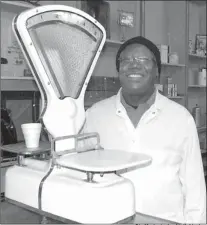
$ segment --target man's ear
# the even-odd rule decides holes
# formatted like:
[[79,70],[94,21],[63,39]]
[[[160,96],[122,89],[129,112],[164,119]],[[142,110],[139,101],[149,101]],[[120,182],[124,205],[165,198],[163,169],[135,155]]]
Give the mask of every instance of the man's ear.
[[119,79],[119,71],[116,70],[116,74]]
[[157,66],[155,69],[155,83],[160,83],[160,77]]
[[155,82],[156,83],[158,84],[159,82],[159,75],[157,74],[156,73]]

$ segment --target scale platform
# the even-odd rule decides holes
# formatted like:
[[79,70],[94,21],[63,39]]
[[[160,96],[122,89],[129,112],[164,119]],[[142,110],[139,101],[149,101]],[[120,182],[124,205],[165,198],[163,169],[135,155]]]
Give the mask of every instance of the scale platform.
[[73,168],[77,170],[84,171],[86,171],[96,173],[106,173],[118,171],[134,167],[138,168],[146,166],[150,164],[152,160],[150,156],[143,154],[139,153],[129,152],[118,150],[108,150],[104,149],[104,150],[100,149],[102,150],[97,150],[78,153],[77,154],[73,154],[65,155],[57,159],[57,164],[67,168]]

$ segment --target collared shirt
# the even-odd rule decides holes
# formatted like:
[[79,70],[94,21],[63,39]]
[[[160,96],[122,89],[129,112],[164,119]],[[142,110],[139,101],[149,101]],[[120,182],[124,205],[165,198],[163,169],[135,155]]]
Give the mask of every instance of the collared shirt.
[[122,176],[132,181],[135,188],[136,211],[142,213],[181,223],[206,223],[206,191],[203,167],[201,154],[196,126],[193,117],[186,108],[162,95],[157,90],[154,104],[145,112],[139,122],[138,126],[134,127],[130,120],[124,107],[120,101],[120,90],[118,94],[95,104],[86,111],[86,122],[84,128],[84,132],[95,132],[99,133],[101,146],[105,149],[113,149],[147,154],[152,158],[152,162],[149,166],[122,174]]
[[143,114],[151,107],[155,100],[156,92],[156,90],[155,90],[152,95],[148,98],[146,102],[142,102],[137,106],[139,107],[135,108],[126,103],[126,102],[121,91],[120,97],[122,99],[120,100],[122,104],[126,110],[129,117],[134,126],[135,127],[136,127]]

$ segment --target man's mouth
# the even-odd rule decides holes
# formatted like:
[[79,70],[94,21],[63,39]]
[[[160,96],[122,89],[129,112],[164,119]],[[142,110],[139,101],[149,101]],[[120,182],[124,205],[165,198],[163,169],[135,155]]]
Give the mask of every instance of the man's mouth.
[[142,78],[144,76],[141,74],[130,74],[128,75],[127,76],[127,77],[132,78]]

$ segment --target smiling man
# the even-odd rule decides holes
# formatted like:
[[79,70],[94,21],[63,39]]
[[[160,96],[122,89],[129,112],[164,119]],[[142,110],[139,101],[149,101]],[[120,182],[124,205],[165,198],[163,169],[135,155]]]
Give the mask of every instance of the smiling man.
[[[159,50],[157,51],[156,46],[150,45],[152,51],[144,45],[133,43],[137,39],[135,38],[122,45],[117,54],[117,70],[119,73],[119,77],[122,88],[121,98],[121,102],[125,108],[129,117],[135,128],[136,127],[141,117],[146,110],[154,103],[155,97],[155,87],[154,85],[160,71],[161,64],[159,56],[157,57],[158,64],[158,68],[157,68],[155,56],[152,52],[153,50],[158,56],[159,54]],[[152,44],[143,38],[138,38],[146,43]]]
[[117,149],[136,152],[145,153],[151,156],[153,160],[150,166],[125,173],[124,176],[132,181],[135,187],[136,197],[136,208],[137,212],[154,216],[181,223],[206,223],[206,192],[204,174],[197,130],[193,118],[187,109],[162,95],[156,90],[155,85],[156,79],[160,76],[161,68],[160,52],[155,44],[143,37],[135,37],[123,43],[117,53],[116,60],[116,66],[120,81],[121,87],[118,94],[95,104],[86,112],[86,120],[83,131],[86,132],[98,132],[100,136],[100,142],[102,147],[106,149]]

